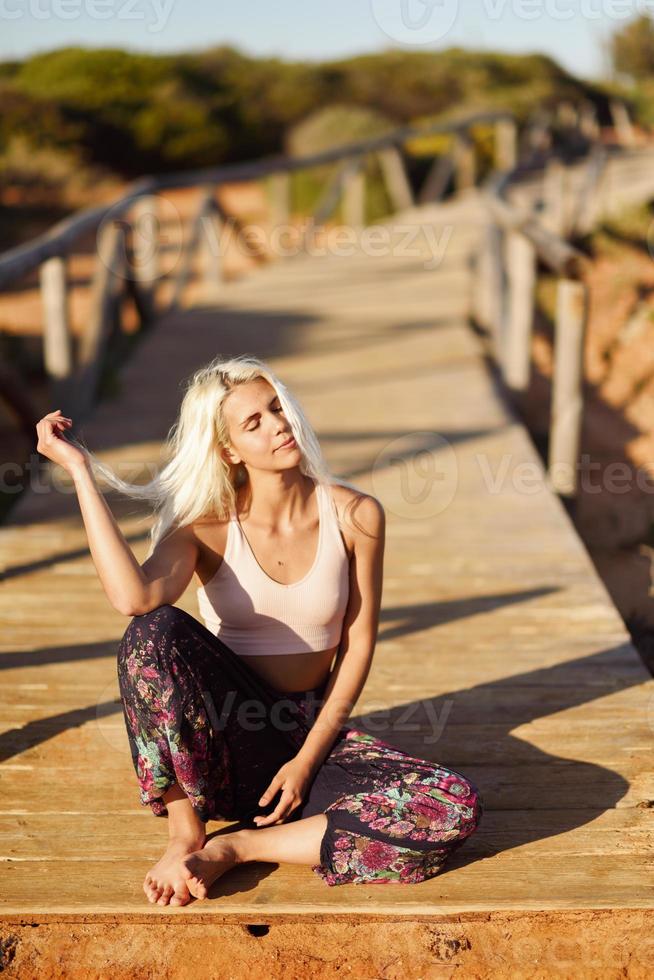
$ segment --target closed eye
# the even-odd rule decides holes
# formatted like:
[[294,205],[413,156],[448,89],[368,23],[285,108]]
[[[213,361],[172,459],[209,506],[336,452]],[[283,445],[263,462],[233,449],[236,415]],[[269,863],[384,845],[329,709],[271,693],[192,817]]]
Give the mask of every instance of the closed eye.
[[[272,410],[272,411],[276,413],[280,413],[283,412],[283,408],[281,406],[277,408]],[[257,421],[256,424],[250,427],[247,431],[254,431],[255,428],[259,426]]]

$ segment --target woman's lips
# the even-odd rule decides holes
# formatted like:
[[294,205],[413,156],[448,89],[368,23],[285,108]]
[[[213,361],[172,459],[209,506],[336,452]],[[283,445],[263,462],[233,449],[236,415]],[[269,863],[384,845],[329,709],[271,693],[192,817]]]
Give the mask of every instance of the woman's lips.
[[285,443],[280,446],[279,446],[277,451],[295,446],[295,441],[294,437],[290,437],[290,439]]

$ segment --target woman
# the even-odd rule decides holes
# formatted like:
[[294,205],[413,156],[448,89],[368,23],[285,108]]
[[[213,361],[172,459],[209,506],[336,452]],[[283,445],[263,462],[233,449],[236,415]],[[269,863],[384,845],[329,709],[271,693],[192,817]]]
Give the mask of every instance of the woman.
[[[146,876],[143,889],[151,903],[178,905],[206,896],[210,884],[235,865],[251,860],[307,863],[327,884],[417,882],[436,875],[446,859],[475,830],[483,809],[476,787],[460,774],[411,755],[345,723],[365,684],[376,641],[382,586],[385,516],[379,501],[330,475],[315,435],[298,402],[268,367],[254,356],[213,361],[192,376],[166,444],[167,463],[147,486],[126,484],[76,440],[64,437],[73,422],[57,410],[38,422],[39,451],[67,469],[73,477],[96,569],[112,606],[132,618],[118,648],[118,676],[130,748],[143,804],[168,819],[169,847]],[[95,474],[129,496],[149,500],[156,513],[148,559],[139,566],[96,485]],[[198,602],[204,624],[174,605],[197,574]],[[240,829],[206,838],[205,826],[209,819],[241,820]]]

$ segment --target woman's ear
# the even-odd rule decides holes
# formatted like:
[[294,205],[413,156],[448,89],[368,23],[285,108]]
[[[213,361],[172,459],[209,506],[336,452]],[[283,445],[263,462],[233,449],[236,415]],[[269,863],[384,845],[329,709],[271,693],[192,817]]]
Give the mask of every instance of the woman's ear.
[[242,461],[229,447],[223,447],[221,450],[221,454],[223,458],[227,462],[232,465],[236,465]]

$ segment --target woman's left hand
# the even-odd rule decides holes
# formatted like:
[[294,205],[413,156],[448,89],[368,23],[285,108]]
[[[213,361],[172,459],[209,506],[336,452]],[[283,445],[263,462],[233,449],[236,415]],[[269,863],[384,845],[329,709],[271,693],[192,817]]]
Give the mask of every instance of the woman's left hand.
[[281,822],[293,812],[301,803],[314,774],[313,766],[295,756],[282,766],[276,774],[260,799],[259,805],[264,806],[272,799],[278,790],[282,790],[281,798],[274,811],[266,816],[255,816],[254,821],[259,827]]

